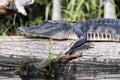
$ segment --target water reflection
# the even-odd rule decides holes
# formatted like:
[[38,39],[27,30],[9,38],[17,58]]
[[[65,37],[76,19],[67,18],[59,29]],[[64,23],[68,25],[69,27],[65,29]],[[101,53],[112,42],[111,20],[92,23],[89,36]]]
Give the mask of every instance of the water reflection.
[[83,71],[79,73],[78,73],[72,76],[76,77],[75,78],[75,80],[120,80],[120,72],[118,71],[100,71],[102,72],[96,71]]
[[[70,71],[69,69],[68,71],[68,67],[66,71],[62,71],[62,74],[57,74],[57,76],[53,78],[54,74],[52,77],[48,77],[48,74],[47,76],[43,74],[43,75],[36,73],[33,72],[32,74],[27,73],[29,74],[28,76],[24,76],[21,78],[20,78],[17,76],[15,76],[11,75],[11,73],[7,71],[8,72],[0,72],[0,80],[120,80],[120,70],[110,69],[103,69],[105,70],[97,69],[93,69],[85,68],[81,67],[81,69],[79,66],[79,70],[74,68],[73,66]],[[37,76],[35,76],[33,75],[37,74]],[[67,73],[64,73],[65,72]]]
[[[27,77],[28,80],[120,80],[120,71],[118,70],[102,70],[104,71],[98,70],[83,70],[79,71],[75,71],[77,72],[73,71],[72,71],[67,74],[60,74],[56,76],[58,77],[50,78],[51,77],[48,78],[44,76],[43,78],[43,76],[35,77],[32,76],[31,78],[29,75],[29,78]],[[23,79],[25,80],[25,78]]]

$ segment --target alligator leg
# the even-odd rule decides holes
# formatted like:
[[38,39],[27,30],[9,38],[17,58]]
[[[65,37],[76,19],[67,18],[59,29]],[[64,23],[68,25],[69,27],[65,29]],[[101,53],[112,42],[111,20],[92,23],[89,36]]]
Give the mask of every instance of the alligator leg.
[[67,52],[65,53],[69,55],[74,54],[74,52],[79,46],[83,45],[86,41],[82,39],[83,40],[80,40],[76,41],[73,45],[72,43],[73,46],[68,47],[67,51],[65,51]]
[[70,45],[63,53],[64,54],[69,54],[67,55],[75,54],[73,53],[76,48],[82,45],[86,42],[86,38],[82,31],[80,31],[82,30],[77,27],[75,27],[75,31],[77,35],[79,38],[79,40],[77,40]]

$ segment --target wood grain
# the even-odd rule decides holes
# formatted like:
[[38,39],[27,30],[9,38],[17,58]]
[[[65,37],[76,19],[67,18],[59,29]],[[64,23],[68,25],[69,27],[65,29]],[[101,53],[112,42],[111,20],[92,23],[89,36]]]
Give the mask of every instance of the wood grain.
[[[20,36],[0,36],[0,56],[9,58],[13,59],[14,58],[20,58],[24,56],[33,57],[42,59],[46,59],[48,56],[50,46],[49,45],[49,39],[37,38],[31,38]],[[80,53],[82,52],[83,56],[83,57],[78,58],[73,61],[95,61],[110,62],[112,62],[110,61],[119,63],[120,62],[119,58],[120,60],[120,43],[116,42],[87,42],[82,46],[81,46],[79,50],[76,51]],[[52,49],[53,47],[52,51],[54,55],[55,56],[56,56],[61,52],[65,50],[74,40],[53,40],[52,43]],[[88,45],[89,43],[90,47],[86,47],[86,45]],[[82,48],[84,49],[81,49]]]

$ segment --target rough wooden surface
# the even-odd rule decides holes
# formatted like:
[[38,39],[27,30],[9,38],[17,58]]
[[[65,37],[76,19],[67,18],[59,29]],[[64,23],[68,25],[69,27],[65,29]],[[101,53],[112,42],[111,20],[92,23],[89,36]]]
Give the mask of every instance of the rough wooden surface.
[[[22,56],[26,56],[39,58],[43,59],[47,58],[50,46],[49,45],[49,39],[33,38],[28,38],[20,36],[0,36],[0,56],[4,57],[13,58],[18,58]],[[83,53],[83,57],[81,57],[77,59],[73,60],[76,61],[76,60],[78,61],[85,60],[83,61],[88,61],[92,60],[96,61],[111,62],[111,61],[119,63],[120,55],[120,43],[116,42],[87,42],[85,45],[89,43],[90,43],[91,47],[92,48],[87,48],[77,51],[81,53]],[[62,40],[64,41],[57,40],[53,40],[52,43],[53,50],[52,50],[54,54],[54,56],[55,56],[61,52],[67,48],[65,47],[67,47],[75,40]]]
[[[49,39],[32,38],[28,38],[20,36],[1,36],[0,39],[0,54],[1,56],[12,57],[25,56],[36,57],[43,58],[41,59],[47,58],[50,46],[49,43]],[[64,47],[66,47],[73,41],[69,40],[67,41],[65,40],[63,41],[52,41],[53,53],[55,53],[55,55],[58,54],[66,48]]]
[[[12,69],[16,68],[20,62],[20,61],[22,58],[22,57],[26,56],[34,58],[46,59],[48,57],[49,47],[50,49],[49,43],[49,39],[33,38],[29,38],[21,36],[0,36],[0,67],[3,66],[5,70],[9,70],[8,66],[9,67],[10,65]],[[71,61],[72,64],[70,65],[75,65],[72,68],[75,66],[76,71],[80,71],[82,66],[84,67],[85,66],[90,69],[95,69],[95,68],[99,70],[101,69],[101,70],[108,69],[120,69],[119,67],[120,65],[120,43],[116,42],[87,42],[82,46],[81,46],[79,50],[77,50],[80,54],[82,51],[83,56],[75,59]],[[52,43],[53,50],[54,56],[55,56],[66,49],[74,40],[62,40],[64,41],[53,40]],[[1,77],[0,79],[6,79],[4,80],[10,79],[8,80],[14,79],[18,80],[21,79],[17,76],[16,78],[15,76],[10,78],[11,77],[7,78],[3,76],[0,76]],[[94,66],[92,65],[97,65],[97,67],[93,68]],[[87,45],[91,45],[89,47],[85,46]],[[7,62],[7,66],[6,64]],[[12,67],[11,65],[12,63]],[[102,69],[100,68],[102,67]],[[9,74],[8,72],[7,74]]]

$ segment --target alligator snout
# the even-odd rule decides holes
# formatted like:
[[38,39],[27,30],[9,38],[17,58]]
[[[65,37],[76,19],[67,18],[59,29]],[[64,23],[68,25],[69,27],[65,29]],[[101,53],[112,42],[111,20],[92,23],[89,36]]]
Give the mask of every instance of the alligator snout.
[[24,27],[20,27],[19,26],[18,31],[24,32],[25,30],[25,28]]
[[39,33],[41,30],[39,25],[35,26],[25,27],[22,27],[24,26],[18,27],[18,31],[22,32],[23,33]]
[[38,30],[38,27],[32,26],[30,27],[20,27],[19,26],[18,31],[25,32],[31,32],[35,30]]

